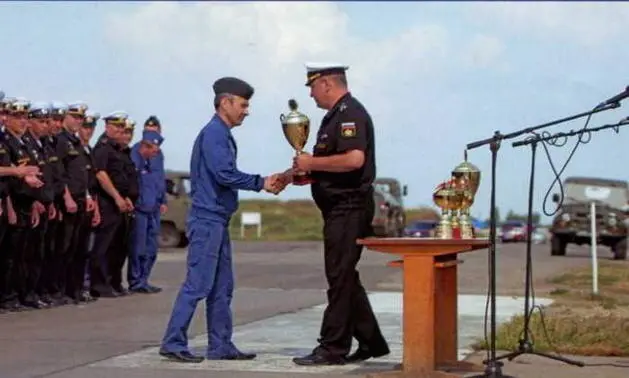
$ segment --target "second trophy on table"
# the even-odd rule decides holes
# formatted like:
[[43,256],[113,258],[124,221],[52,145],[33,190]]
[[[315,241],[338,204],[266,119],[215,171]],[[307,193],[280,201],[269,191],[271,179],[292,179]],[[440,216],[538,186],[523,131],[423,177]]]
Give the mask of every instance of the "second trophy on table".
[[[310,120],[306,115],[298,111],[298,104],[294,99],[290,99],[288,103],[290,111],[287,115],[281,114],[280,116],[280,120],[285,138],[296,151],[296,155],[300,155],[302,153],[309,136]],[[293,177],[293,185],[305,185],[313,182],[311,176],[306,172],[296,172]]]

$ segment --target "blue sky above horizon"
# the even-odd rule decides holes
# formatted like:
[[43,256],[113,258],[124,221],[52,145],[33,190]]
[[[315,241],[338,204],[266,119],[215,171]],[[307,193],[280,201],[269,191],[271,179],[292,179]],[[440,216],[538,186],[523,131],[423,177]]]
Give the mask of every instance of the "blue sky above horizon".
[[[282,135],[278,114],[287,111],[287,99],[295,97],[314,125],[306,148],[312,148],[315,131],[325,112],[315,107],[304,84],[306,61],[338,61],[349,65],[350,90],[369,108],[377,129],[378,175],[397,177],[410,187],[406,206],[432,205],[431,190],[461,161],[466,143],[489,137],[496,130],[506,133],[588,110],[629,85],[629,35],[623,32],[629,19],[629,4],[624,2],[597,3],[439,2],[205,2],[201,3],[153,2],[4,2],[0,4],[0,88],[11,96],[22,96],[34,101],[84,101],[101,114],[124,109],[140,124],[149,114],[157,114],[164,125],[166,164],[170,169],[187,169],[193,139],[211,114],[211,85],[219,76],[238,75],[256,87],[250,117],[234,133],[240,148],[239,165],[243,171],[267,174],[289,167],[293,153]],[[594,135],[590,144],[580,146],[563,176],[575,175],[627,179],[625,150],[628,129],[617,134],[609,130]],[[498,205],[504,215],[509,209],[525,213],[530,149],[510,147],[513,141],[503,142],[498,163]],[[469,159],[482,170],[482,181],[472,213],[483,218],[488,216],[490,157],[488,146],[469,151]],[[535,209],[540,212],[543,198],[554,178],[540,148],[537,163]],[[592,116],[591,127],[628,117],[627,104],[619,109]],[[576,140],[572,138],[564,149],[550,148],[556,165],[562,165]],[[309,188],[289,187],[279,198],[308,198]],[[553,133],[583,127],[583,119],[547,129]],[[272,195],[241,192],[242,198],[276,198]]]

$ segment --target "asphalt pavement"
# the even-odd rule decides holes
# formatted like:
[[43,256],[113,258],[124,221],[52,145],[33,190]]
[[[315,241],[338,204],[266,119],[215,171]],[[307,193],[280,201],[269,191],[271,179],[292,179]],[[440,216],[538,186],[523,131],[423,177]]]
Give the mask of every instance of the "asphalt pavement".
[[[178,364],[161,361],[154,353],[159,344],[177,291],[185,275],[185,250],[161,251],[155,268],[153,283],[165,289],[162,293],[148,295],[138,294],[116,299],[102,299],[91,304],[0,315],[0,335],[3,351],[0,355],[0,378],[48,377],[53,378],[147,377],[154,378],[185,377],[317,377],[364,376],[367,372],[391,369],[395,356],[388,360],[338,369],[310,368],[301,370],[283,361],[267,361],[245,364],[225,362],[182,367]],[[318,324],[317,313],[326,300],[321,243],[316,242],[234,242],[236,285],[233,307],[237,338],[255,340],[255,334],[271,326],[288,328],[288,322],[310,319],[311,324]],[[629,372],[629,368],[606,366],[578,368],[536,357],[526,356],[505,364],[504,373],[514,373],[518,377],[625,377]],[[370,293],[391,293],[391,299],[401,291],[400,269],[385,266],[391,257],[377,252],[365,251],[359,267],[361,279]],[[503,244],[498,248],[498,294],[509,296],[523,295],[525,244]],[[536,293],[540,298],[549,287],[543,282],[545,277],[565,269],[589,264],[588,249],[571,247],[566,257],[550,257],[549,245],[536,245],[533,250]],[[487,250],[464,254],[459,276],[459,294],[484,295],[487,291],[488,277]],[[205,330],[204,306],[200,305],[189,336],[202,346]],[[315,346],[316,335],[310,334],[300,339],[299,349],[284,353],[298,353]],[[586,359],[593,363],[629,364],[621,359]],[[601,247],[600,259],[610,259],[612,254]],[[268,348],[276,348],[278,343],[269,342]],[[282,336],[287,341],[291,332]]]

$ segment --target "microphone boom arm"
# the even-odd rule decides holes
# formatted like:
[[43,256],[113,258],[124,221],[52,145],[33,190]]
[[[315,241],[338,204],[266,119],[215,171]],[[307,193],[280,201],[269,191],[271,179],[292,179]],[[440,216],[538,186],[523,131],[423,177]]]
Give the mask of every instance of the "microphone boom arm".
[[629,117],[628,117],[614,124],[608,124],[597,127],[591,128],[586,128],[578,130],[572,130],[568,132],[558,132],[558,133],[542,137],[538,135],[532,136],[534,137],[529,137],[523,140],[512,143],[512,146],[515,147],[532,144],[532,143],[548,141],[553,140],[560,138],[572,136],[577,135],[581,135],[586,133],[599,131],[612,128],[617,132],[618,132],[619,127],[629,125]]

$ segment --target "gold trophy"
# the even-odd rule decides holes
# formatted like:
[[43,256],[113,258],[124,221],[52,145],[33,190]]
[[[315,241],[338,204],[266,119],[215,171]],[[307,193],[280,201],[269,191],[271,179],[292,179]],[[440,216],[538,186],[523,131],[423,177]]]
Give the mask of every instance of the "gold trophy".
[[463,239],[470,239],[474,238],[474,232],[469,211],[474,201],[475,195],[479,186],[481,174],[479,169],[474,165],[467,161],[467,150],[464,153],[464,161],[454,168],[452,175],[454,182],[454,187],[455,191],[459,192],[460,200],[460,206],[458,214],[458,224],[460,228],[460,237]]
[[[310,120],[306,115],[298,111],[298,104],[294,99],[290,99],[288,103],[290,111],[287,115],[281,114],[280,116],[280,120],[285,138],[295,150],[297,156],[302,153],[309,135]],[[296,172],[293,177],[293,185],[305,185],[313,182],[312,178],[305,172]]]
[[441,210],[441,217],[434,236],[439,239],[453,239],[453,227],[452,223],[453,219],[452,214],[460,205],[460,196],[453,187],[453,180],[448,180],[438,185],[433,192],[433,201]]

